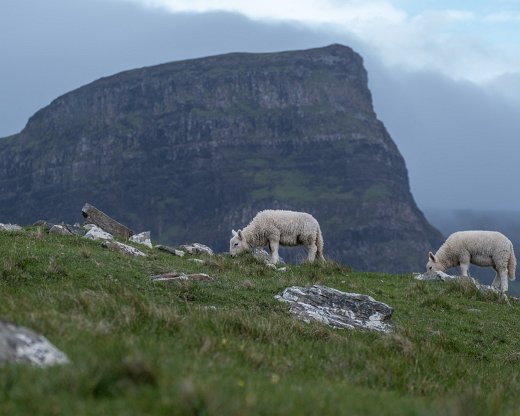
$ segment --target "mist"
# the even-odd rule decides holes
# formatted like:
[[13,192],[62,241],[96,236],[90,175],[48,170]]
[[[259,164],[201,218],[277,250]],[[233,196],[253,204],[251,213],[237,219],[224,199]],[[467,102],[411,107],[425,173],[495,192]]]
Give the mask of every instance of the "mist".
[[125,70],[172,61],[231,52],[266,52],[319,47],[334,43],[341,43],[350,46],[364,57],[376,113],[387,128],[406,160],[412,192],[420,208],[520,211],[520,194],[510,187],[520,179],[516,161],[519,152],[518,137],[520,132],[519,105],[508,86],[519,86],[519,78],[515,73],[483,85],[454,80],[434,71],[411,71],[398,66],[385,66],[374,48],[353,36],[347,36],[322,27],[311,28],[293,22],[263,23],[232,13],[170,14],[158,9],[147,9],[135,4],[97,0],[83,1],[50,0],[44,3],[34,0],[23,0],[19,2],[3,2],[0,6],[0,50],[3,60],[0,69],[0,137],[20,132],[31,115],[60,95],[100,78]]

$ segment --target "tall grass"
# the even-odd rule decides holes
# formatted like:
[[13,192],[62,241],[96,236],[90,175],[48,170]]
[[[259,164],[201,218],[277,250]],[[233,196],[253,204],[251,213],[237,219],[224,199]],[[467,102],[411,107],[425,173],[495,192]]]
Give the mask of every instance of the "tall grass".
[[[497,296],[483,295],[462,284],[417,282],[411,276],[359,273],[337,263],[289,265],[286,272],[271,270],[247,255],[234,259],[227,256],[203,257],[205,265],[145,248],[147,258],[135,258],[105,250],[98,243],[76,237],[52,236],[35,229],[19,234],[0,233],[0,315],[43,334],[68,355],[73,364],[43,370],[25,366],[0,366],[0,415],[111,414],[321,414],[483,414],[517,414],[520,404],[520,343],[517,304],[507,305]],[[297,321],[274,296],[288,286],[320,283],[344,291],[368,294],[394,307],[394,331],[388,335],[366,331],[337,330],[315,323]],[[217,278],[212,282],[152,282],[148,276],[169,271],[204,272]]]

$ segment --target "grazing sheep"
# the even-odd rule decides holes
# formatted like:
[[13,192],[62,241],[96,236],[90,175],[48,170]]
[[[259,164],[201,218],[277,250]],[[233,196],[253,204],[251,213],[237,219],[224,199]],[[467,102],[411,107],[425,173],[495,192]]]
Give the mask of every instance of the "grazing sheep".
[[279,260],[278,250],[280,245],[285,246],[291,246],[304,245],[308,254],[307,260],[312,263],[317,256],[319,260],[324,260],[323,253],[323,239],[319,224],[313,216],[307,213],[282,210],[265,210],[258,213],[253,219],[249,225],[242,230],[232,230],[233,236],[230,241],[230,255],[235,256],[244,252],[248,252],[257,247],[262,247],[268,244],[271,254],[271,260],[275,265]]
[[515,280],[516,259],[511,241],[505,236],[499,232],[487,231],[462,231],[451,234],[435,255],[429,251],[429,260],[427,264],[427,270],[444,271],[455,266],[460,266],[462,276],[468,276],[468,271],[470,263],[475,265],[493,267],[496,272],[496,275],[491,286],[498,288],[503,292],[508,291],[508,276],[511,281]]

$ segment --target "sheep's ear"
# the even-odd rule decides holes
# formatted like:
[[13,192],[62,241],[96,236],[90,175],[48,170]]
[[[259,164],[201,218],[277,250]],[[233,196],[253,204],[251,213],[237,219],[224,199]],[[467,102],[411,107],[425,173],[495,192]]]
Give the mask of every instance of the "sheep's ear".
[[434,254],[430,251],[429,254],[429,259],[434,262],[436,262],[436,259]]
[[236,237],[239,235],[237,233],[233,228],[232,233],[232,234],[235,238]]
[[242,231],[240,230],[238,230],[238,237],[240,240],[244,240],[243,239]]

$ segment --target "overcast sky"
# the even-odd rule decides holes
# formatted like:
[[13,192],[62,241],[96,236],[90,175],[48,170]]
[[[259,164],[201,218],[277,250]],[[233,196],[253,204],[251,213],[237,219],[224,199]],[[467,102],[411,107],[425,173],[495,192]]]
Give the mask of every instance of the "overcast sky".
[[340,43],[353,47],[365,60],[376,112],[399,147],[407,163],[413,195],[422,209],[438,207],[457,208],[520,210],[520,193],[516,189],[520,174],[520,0],[299,0],[295,1],[273,0],[0,0],[0,138],[20,131],[33,113],[60,95],[94,80],[123,70],[176,60],[237,51],[257,52],[302,49]]

